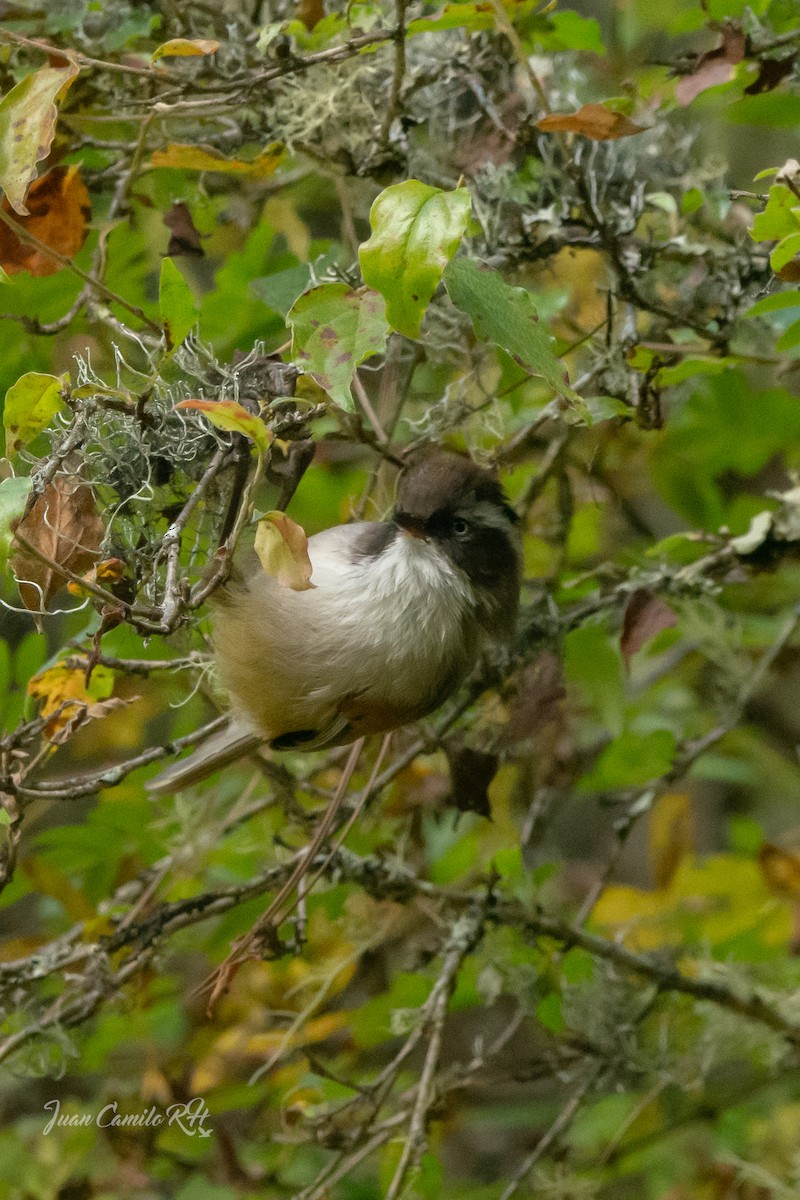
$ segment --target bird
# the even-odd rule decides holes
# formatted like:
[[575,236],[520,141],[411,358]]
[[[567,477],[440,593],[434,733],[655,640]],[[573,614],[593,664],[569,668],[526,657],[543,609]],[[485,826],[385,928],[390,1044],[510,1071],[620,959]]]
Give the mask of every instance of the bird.
[[523,556],[517,518],[495,473],[457,451],[434,446],[411,456],[400,474],[394,510],[385,520],[337,525],[308,538],[312,586],[305,591],[288,588],[262,569],[234,577],[215,604],[212,641],[217,674],[232,703],[227,725],[186,758],[149,781],[147,789],[157,794],[188,787],[265,744],[276,750],[318,750],[347,744],[369,734],[384,733],[429,715],[454,693],[489,648],[509,646],[517,623]]

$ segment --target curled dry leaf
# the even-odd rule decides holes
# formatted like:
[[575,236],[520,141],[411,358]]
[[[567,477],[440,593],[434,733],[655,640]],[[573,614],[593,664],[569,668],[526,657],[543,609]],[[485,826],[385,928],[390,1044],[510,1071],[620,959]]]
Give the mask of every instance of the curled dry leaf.
[[99,549],[104,533],[104,525],[97,511],[92,488],[76,475],[61,475],[53,480],[15,527],[11,564],[24,605],[33,613],[46,611],[49,601],[69,578],[58,569],[63,567],[74,573],[81,574],[87,571],[100,556]]
[[65,92],[80,72],[77,62],[65,53],[62,65],[45,67],[25,77],[0,100],[0,183],[11,209],[24,217],[30,212],[25,203],[28,189],[35,176],[37,163],[47,156],[53,140],[58,113],[56,102]]
[[572,113],[550,114],[537,121],[537,127],[544,132],[572,132],[581,134],[593,140],[615,140],[643,132],[645,127],[638,125],[623,113],[615,111],[602,104],[589,103]]
[[298,591],[307,590],[315,586],[311,581],[312,565],[308,555],[308,539],[302,527],[280,511],[274,511],[266,514],[258,523],[255,539],[255,550],[265,572],[276,578],[280,585]]
[[[39,240],[66,257],[72,257],[81,249],[86,239],[91,210],[90,198],[77,166],[56,166],[30,187],[27,199],[29,215],[15,218],[18,224]],[[38,247],[22,240],[6,224],[0,224],[0,266],[10,275],[23,271],[39,277],[50,275],[62,269],[62,264]],[[3,211],[10,212],[8,199],[3,199]]]

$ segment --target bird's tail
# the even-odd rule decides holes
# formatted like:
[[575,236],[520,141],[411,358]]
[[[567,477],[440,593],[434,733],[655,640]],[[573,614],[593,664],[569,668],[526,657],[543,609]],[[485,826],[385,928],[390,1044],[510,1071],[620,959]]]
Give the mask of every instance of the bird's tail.
[[192,786],[219,770],[258,748],[264,742],[263,738],[242,722],[232,719],[224,728],[210,737],[186,758],[163,771],[146,783],[146,789],[153,794],[160,795]]

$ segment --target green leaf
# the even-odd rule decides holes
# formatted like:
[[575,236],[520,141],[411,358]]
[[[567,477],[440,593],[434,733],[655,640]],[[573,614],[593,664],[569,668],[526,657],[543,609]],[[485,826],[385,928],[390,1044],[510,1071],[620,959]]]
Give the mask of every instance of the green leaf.
[[800,230],[784,237],[773,250],[770,255],[770,265],[773,271],[780,272],[800,251]]
[[554,1034],[562,1034],[567,1028],[563,1013],[562,999],[559,993],[551,992],[542,998],[536,1006],[536,1016],[539,1022],[549,1031]]
[[639,786],[658,778],[666,773],[672,764],[676,748],[675,736],[669,730],[654,730],[645,734],[628,731],[624,732],[602,751],[592,770],[581,778],[578,786],[581,791],[605,791]]
[[491,6],[484,3],[447,3],[436,13],[428,17],[421,17],[408,23],[406,33],[408,37],[425,32],[436,32],[456,28],[464,28],[475,31],[493,28],[495,19]]
[[751,237],[756,241],[777,240],[798,231],[800,224],[793,210],[797,207],[798,199],[787,186],[779,184],[770,188],[768,200],[763,212],[756,214],[751,231]]
[[591,415],[580,396],[570,387],[566,370],[553,351],[551,337],[546,327],[541,323],[530,295],[523,289],[508,285],[499,273],[474,259],[459,258],[449,264],[444,273],[444,282],[453,303],[471,318],[477,335],[482,339],[502,347],[529,374],[543,378],[590,425],[592,421]]
[[167,340],[167,350],[171,352],[182,343],[197,320],[199,314],[193,293],[180,271],[171,258],[165,257],[162,262],[159,285],[159,309]]
[[755,303],[746,313],[746,317],[755,317],[789,308],[800,307],[800,291],[786,290],[765,297]]
[[17,380],[6,392],[3,415],[6,454],[10,457],[35,438],[51,421],[62,405],[60,392],[66,378],[33,372],[29,372]]
[[578,686],[605,726],[613,734],[619,734],[622,730],[624,697],[622,665],[618,644],[612,642],[604,628],[596,623],[588,623],[568,633],[565,639],[565,670],[568,680]]
[[467,189],[460,188],[448,193],[414,179],[387,188],[375,199],[370,212],[372,237],[360,247],[359,256],[364,282],[382,294],[386,301],[386,316],[392,328],[412,339],[418,336],[423,315],[441,279],[444,268],[457,249],[470,219],[471,199]]
[[8,556],[10,543],[12,535],[11,522],[19,518],[23,513],[27,499],[32,486],[32,480],[27,477],[16,476],[0,481],[0,561],[5,562]]
[[251,280],[250,290],[266,304],[285,319],[297,299],[309,288],[309,284],[316,281],[336,260],[340,253],[339,247],[334,246],[326,253],[319,256],[313,263],[303,263]]
[[574,11],[567,10],[554,13],[546,18],[547,28],[542,32],[535,28],[530,39],[547,52],[586,51],[602,55],[606,53],[599,24],[596,19],[582,16]]
[[292,352],[297,364],[310,374],[341,408],[353,412],[354,405],[350,390],[350,385],[357,366],[367,358],[384,351],[388,330],[384,301],[379,293],[369,289],[351,290],[345,283],[325,283],[299,297],[286,318],[293,329]]
[[788,92],[771,91],[760,95],[745,96],[724,108],[727,121],[738,124],[760,125],[775,128],[796,128],[798,124],[798,107],[797,96]]
[[781,336],[776,343],[776,349],[782,353],[793,349],[800,344],[800,320],[794,322],[786,328]]

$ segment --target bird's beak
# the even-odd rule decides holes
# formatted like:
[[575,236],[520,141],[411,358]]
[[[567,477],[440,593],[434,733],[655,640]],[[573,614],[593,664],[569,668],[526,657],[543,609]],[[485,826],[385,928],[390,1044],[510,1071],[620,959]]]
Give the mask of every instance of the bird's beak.
[[427,535],[424,520],[405,513],[397,512],[394,515],[394,522],[399,527],[403,534],[415,538],[425,539]]

